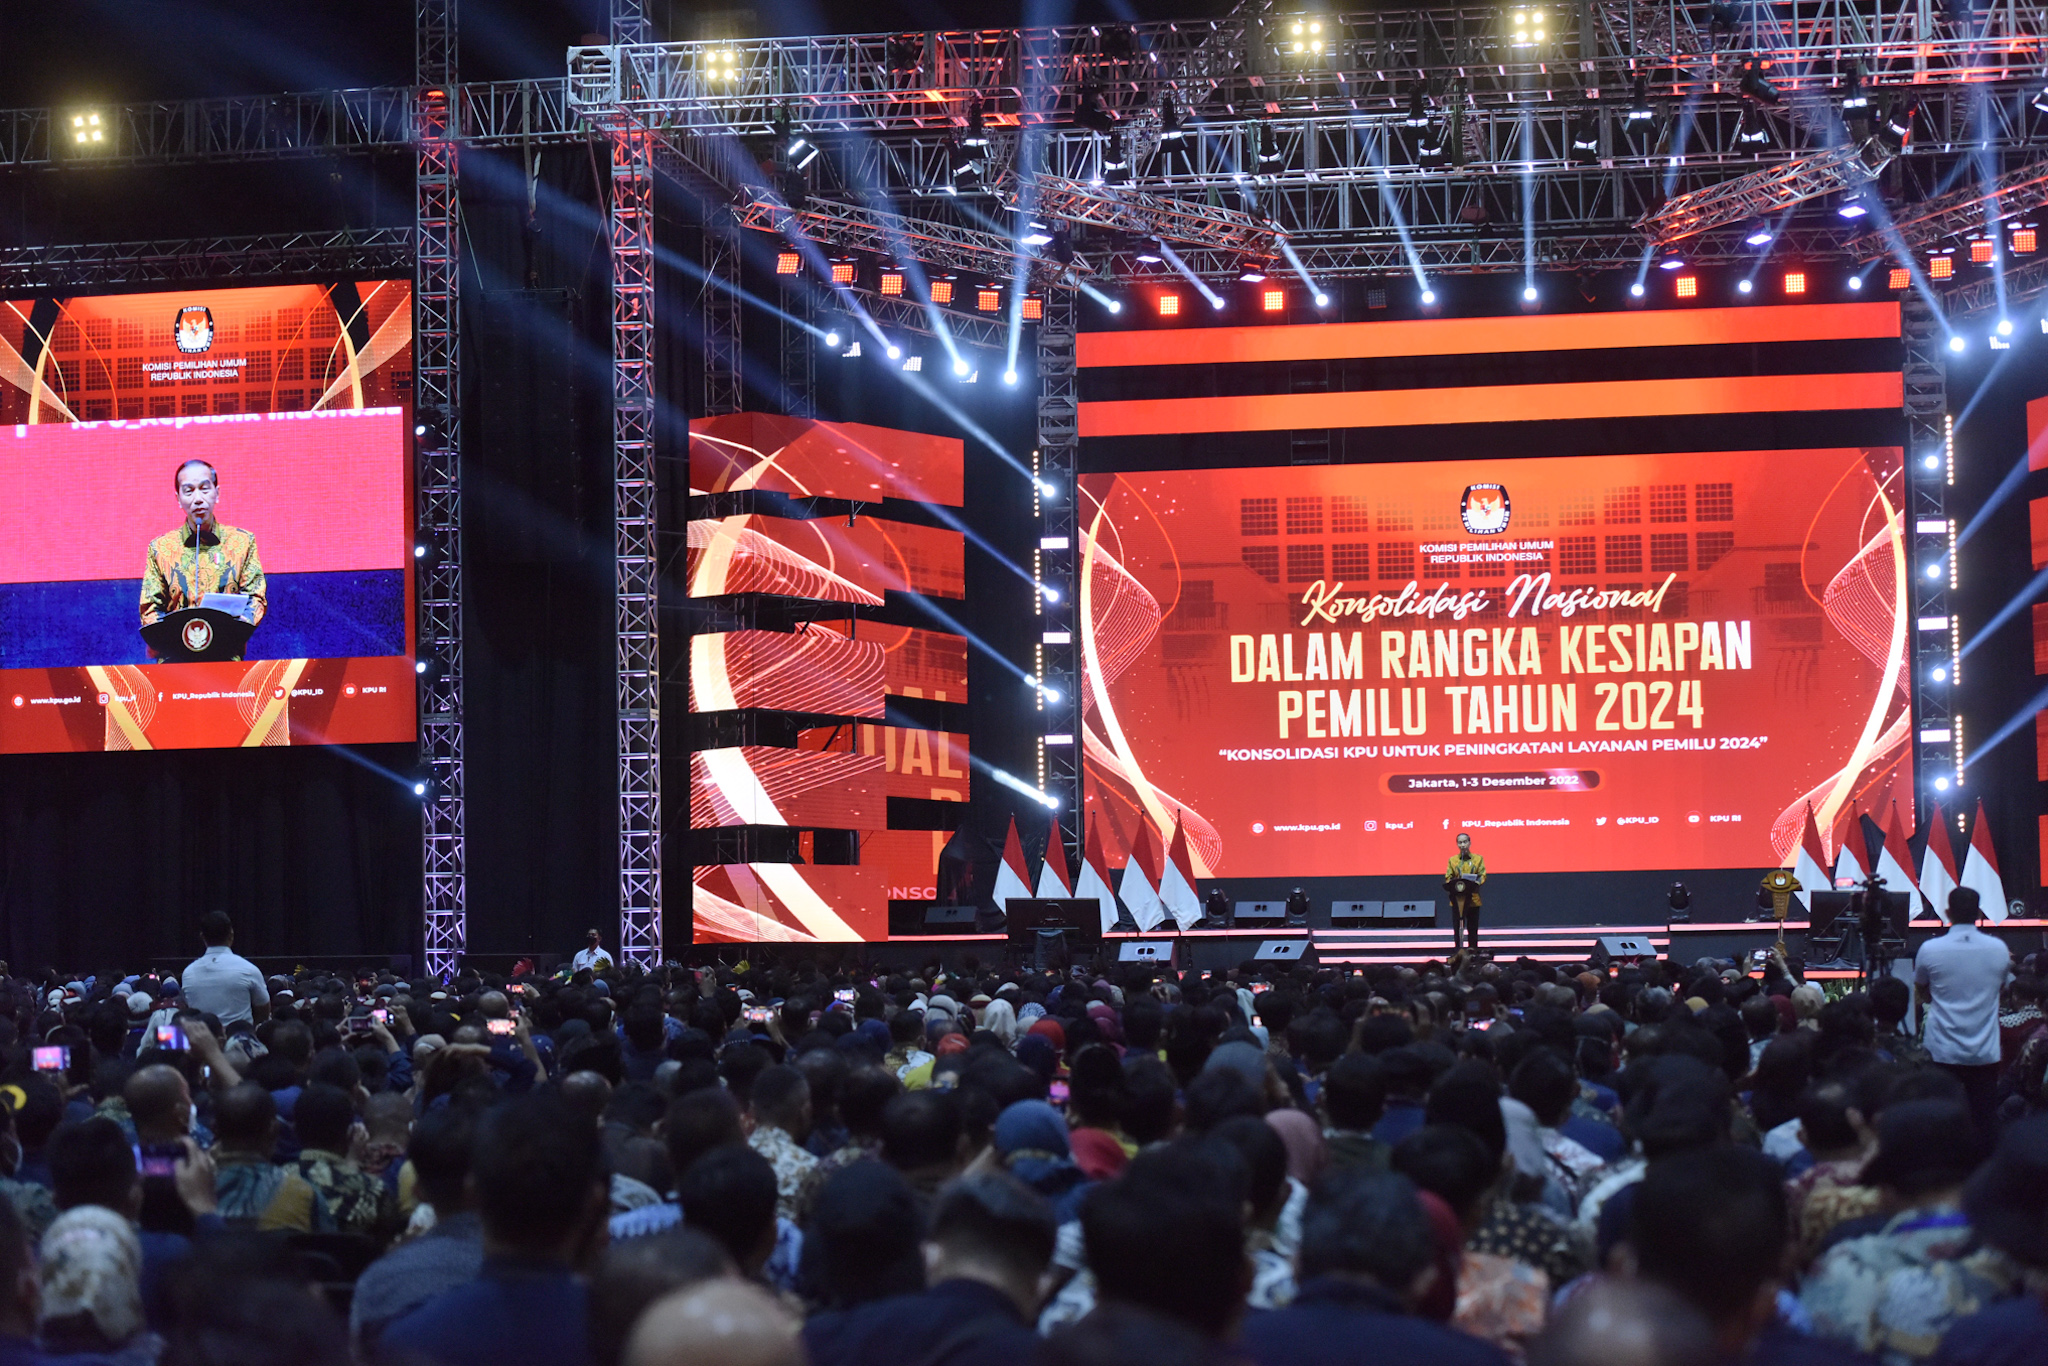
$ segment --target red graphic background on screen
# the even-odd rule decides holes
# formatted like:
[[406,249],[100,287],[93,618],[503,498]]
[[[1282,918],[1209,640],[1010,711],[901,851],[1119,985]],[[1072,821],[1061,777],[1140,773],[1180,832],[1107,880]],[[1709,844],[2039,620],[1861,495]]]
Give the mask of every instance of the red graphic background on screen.
[[[1453,831],[1467,828],[1494,867],[1541,872],[1632,866],[1769,867],[1797,840],[1809,801],[1824,831],[1845,811],[1913,815],[1905,639],[1900,451],[1856,448],[1099,475],[1082,478],[1086,800],[1121,864],[1144,819],[1165,837],[1184,816],[1198,875],[1289,876],[1422,873],[1440,868]],[[1469,535],[1460,522],[1465,490],[1494,483],[1512,490],[1512,522],[1504,533]]]

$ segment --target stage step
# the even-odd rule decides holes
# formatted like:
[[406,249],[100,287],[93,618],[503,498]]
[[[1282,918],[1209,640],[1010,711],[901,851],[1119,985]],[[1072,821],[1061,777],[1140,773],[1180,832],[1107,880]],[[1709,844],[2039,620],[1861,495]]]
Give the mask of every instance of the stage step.
[[[1571,926],[1483,928],[1478,935],[1481,950],[1499,959],[1526,957],[1539,962],[1572,962],[1585,960],[1601,936],[1623,935],[1648,939],[1660,953],[1667,950],[1670,936],[1667,925],[1575,925]],[[1449,928],[1319,929],[1312,933],[1319,962],[1331,965],[1410,964],[1448,958],[1455,948]]]

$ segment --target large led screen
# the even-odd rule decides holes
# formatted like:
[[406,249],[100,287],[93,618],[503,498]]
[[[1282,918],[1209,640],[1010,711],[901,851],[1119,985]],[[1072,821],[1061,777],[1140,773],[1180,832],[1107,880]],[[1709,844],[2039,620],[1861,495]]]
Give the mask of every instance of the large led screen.
[[138,749],[410,741],[416,733],[411,605],[410,287],[398,282],[361,283],[0,302],[0,478],[34,496],[21,508],[20,534],[0,541],[0,752]]
[[1167,832],[1183,816],[1198,875],[1295,876],[1440,873],[1454,831],[1469,830],[1494,869],[1557,872],[1634,867],[1773,867],[1798,838],[1809,803],[1823,831],[1845,812],[1898,808],[1913,821],[1901,452],[1893,447],[1451,461],[1092,475],[1082,478],[1086,802],[1120,863],[1142,819]]

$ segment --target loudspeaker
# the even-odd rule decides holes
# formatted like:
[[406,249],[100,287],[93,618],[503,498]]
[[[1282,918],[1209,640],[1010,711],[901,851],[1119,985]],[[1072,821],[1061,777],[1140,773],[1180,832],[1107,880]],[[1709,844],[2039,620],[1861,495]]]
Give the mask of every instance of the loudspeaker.
[[1382,904],[1382,918],[1387,921],[1400,921],[1434,923],[1436,916],[1435,901],[1387,901]]
[[1123,963],[1149,963],[1169,967],[1173,966],[1175,951],[1175,941],[1169,940],[1122,942],[1118,944],[1118,962]]
[[1241,902],[1234,903],[1233,913],[1235,922],[1240,925],[1249,923],[1255,927],[1261,925],[1271,926],[1283,923],[1286,916],[1286,903],[1282,900]]
[[1281,961],[1290,962],[1309,961],[1312,951],[1312,942],[1306,938],[1267,940],[1262,941],[1252,957],[1254,961]]
[[1377,901],[1334,901],[1331,906],[1331,922],[1334,927],[1376,923],[1383,919],[1384,903]]
[[976,925],[978,908],[972,905],[933,905],[926,910],[923,919],[923,927],[926,932],[945,931],[965,933],[974,931]]
[[1658,955],[1655,946],[1647,938],[1626,935],[1612,936],[1598,936],[1597,943],[1599,950],[1609,958],[1653,959]]

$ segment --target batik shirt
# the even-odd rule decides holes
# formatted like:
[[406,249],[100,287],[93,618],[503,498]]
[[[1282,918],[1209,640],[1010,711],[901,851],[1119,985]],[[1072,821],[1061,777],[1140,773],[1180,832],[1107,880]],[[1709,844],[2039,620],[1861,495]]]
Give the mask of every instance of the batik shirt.
[[304,1148],[295,1164],[297,1171],[324,1201],[339,1232],[382,1235],[396,1225],[396,1196],[379,1177],[363,1171],[343,1155],[330,1151]]
[[1478,884],[1486,877],[1486,866],[1483,856],[1474,854],[1469,856],[1456,854],[1449,859],[1447,865],[1446,880],[1462,878],[1475,884],[1467,894],[1467,901],[1471,907],[1481,906],[1481,895]]
[[267,610],[266,580],[252,532],[218,524],[199,534],[199,544],[195,546],[193,528],[186,524],[153,540],[148,547],[140,599],[140,623],[147,626],[177,611],[199,606],[207,593],[249,594],[254,621],[260,623]]
[[1816,1336],[1847,1344],[1889,1366],[1910,1366],[1932,1356],[1951,1324],[2021,1290],[2021,1268],[1997,1249],[1977,1245],[1964,1216],[1956,1209],[1906,1210],[1889,1222],[1882,1233],[1841,1241],[1818,1261],[1799,1294],[1812,1319]]

